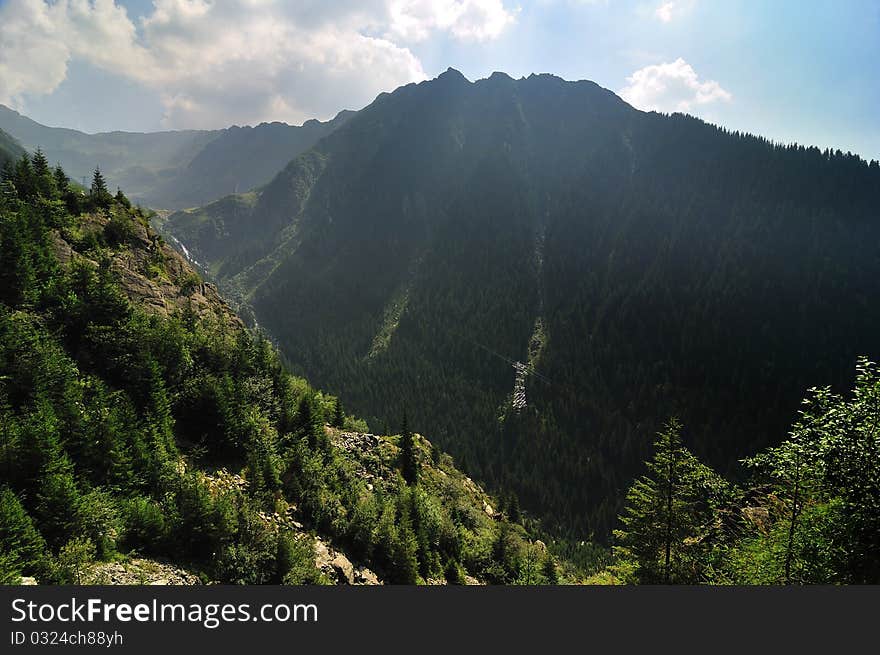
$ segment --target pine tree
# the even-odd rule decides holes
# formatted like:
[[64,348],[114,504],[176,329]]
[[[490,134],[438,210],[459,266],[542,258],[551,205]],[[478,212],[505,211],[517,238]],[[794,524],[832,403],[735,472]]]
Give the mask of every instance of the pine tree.
[[109,207],[112,197],[107,188],[106,183],[99,167],[96,167],[94,173],[89,196],[89,200],[93,208],[101,208],[105,209]]
[[34,198],[36,189],[35,178],[30,159],[26,153],[18,161],[15,166],[14,177],[14,184],[20,198],[25,199]]
[[316,449],[321,441],[324,431],[319,414],[315,405],[315,399],[311,394],[307,393],[302,396],[299,402],[295,422],[295,435],[299,438],[306,437],[310,448]]
[[521,518],[521,511],[518,498],[515,493],[509,493],[506,505],[506,513],[510,521],[516,523],[520,522]]
[[337,428],[343,428],[345,421],[345,416],[344,411],[342,405],[341,399],[337,398],[335,403],[333,419],[332,425]]
[[128,198],[125,196],[120,187],[117,187],[117,192],[115,196],[115,201],[125,208],[130,209],[132,205]]
[[53,174],[57,188],[60,193],[66,193],[69,189],[70,182],[69,178],[60,164],[54,168]]
[[76,525],[75,509],[79,506],[80,495],[73,474],[73,464],[66,457],[44,473],[37,497],[37,515],[40,531],[50,545],[57,548],[76,535]]
[[717,498],[723,497],[726,487],[724,481],[702,464],[684,447],[681,437],[681,425],[675,418],[666,424],[655,442],[655,456],[647,465],[649,473],[636,481],[627,493],[624,513],[620,518],[624,528],[613,531],[616,541],[614,551],[619,570],[624,570],[626,562],[634,566],[636,580],[641,583],[690,584],[698,582],[701,563],[698,537],[711,522],[712,514]]
[[404,413],[402,425],[400,444],[400,460],[401,472],[405,481],[408,485],[413,486],[418,483],[419,470],[413,433],[409,430],[407,420],[406,413]]
[[397,584],[406,584],[413,585],[418,583],[419,571],[419,564],[417,555],[418,549],[418,542],[406,506],[404,506],[399,516],[396,534],[393,544],[392,556],[393,564],[392,581]]
[[38,147],[32,159],[32,164],[34,177],[34,181],[37,192],[45,198],[55,198],[57,195],[57,188],[54,175],[50,168],[48,161],[42,152]]
[[555,560],[553,556],[548,553],[544,560],[542,567],[542,574],[548,584],[554,585],[559,583],[559,578]]
[[147,409],[152,440],[151,441],[156,459],[156,465],[160,467],[166,463],[170,462],[177,454],[176,444],[173,431],[174,419],[171,410],[171,402],[169,398],[160,366],[155,359],[150,358],[147,363],[149,404]]
[[33,573],[44,556],[46,545],[15,493],[7,487],[1,487],[0,492],[0,551],[8,554],[15,570],[21,573],[29,574]]
[[514,582],[519,573],[521,561],[514,533],[508,521],[502,519],[498,526],[491,552],[492,556],[492,564],[487,574],[495,584],[509,584]]
[[109,193],[103,176],[99,167],[96,167],[93,174],[93,178],[90,191],[93,196],[104,195]]
[[5,183],[10,183],[14,185],[15,177],[15,167],[12,160],[5,160],[0,171],[0,180]]
[[35,152],[32,159],[32,165],[34,173],[38,177],[51,175],[48,161],[40,148],[38,147]]

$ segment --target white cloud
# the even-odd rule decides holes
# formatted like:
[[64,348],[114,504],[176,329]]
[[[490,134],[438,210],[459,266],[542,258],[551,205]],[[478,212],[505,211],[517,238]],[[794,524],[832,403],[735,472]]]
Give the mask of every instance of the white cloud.
[[515,20],[515,14],[507,9],[501,0],[390,0],[389,5],[390,22],[389,34],[410,41],[420,41],[428,38],[431,32],[437,30],[449,31],[456,38],[468,41],[484,41],[496,38]]
[[64,41],[58,38],[58,21],[59,8],[25,0],[9,0],[0,10],[0,102],[16,103],[24,93],[44,94],[53,91],[66,77],[70,49]]
[[692,66],[683,59],[679,58],[672,62],[648,66],[636,71],[627,79],[628,85],[617,92],[621,97],[635,107],[645,110],[692,112],[697,108],[716,102],[729,102],[733,95],[714,80],[701,81]]
[[671,1],[669,2],[664,2],[657,7],[654,13],[657,18],[666,24],[671,21],[673,17],[673,13],[676,8],[676,2]]
[[654,5],[648,4],[639,6],[637,13],[643,17],[651,17],[662,22],[667,24],[684,18],[689,15],[698,7],[698,0],[661,0],[658,4]]
[[157,90],[164,102],[166,127],[210,127],[265,120],[301,121],[308,118],[331,116],[337,109],[367,104],[378,92],[427,77],[407,44],[442,32],[464,41],[483,41],[499,37],[516,16],[499,0],[304,0],[295,3],[278,0],[154,0],[152,11],[136,23],[115,0],[9,0],[0,6],[0,102],[21,107],[28,96],[51,93],[65,80],[69,62],[80,60]]

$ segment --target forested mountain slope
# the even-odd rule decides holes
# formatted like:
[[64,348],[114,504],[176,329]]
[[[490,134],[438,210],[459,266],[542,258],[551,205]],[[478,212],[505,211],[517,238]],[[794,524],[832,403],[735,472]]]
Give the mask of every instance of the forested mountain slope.
[[[685,443],[723,473],[737,473],[739,459],[783,438],[806,388],[820,383],[843,389],[858,355],[880,352],[880,249],[880,166],[853,155],[774,143],[717,128],[691,117],[640,112],[592,82],[568,82],[546,74],[515,80],[499,72],[474,84],[452,69],[437,79],[387,93],[291,163],[266,188],[172,216],[164,228],[181,241],[229,295],[277,340],[294,370],[335,391],[374,426],[394,422],[404,411],[481,480],[517,493],[523,505],[562,530],[605,538],[610,534],[625,491],[648,455],[653,436],[668,417],[677,414],[686,426]],[[512,407],[515,377],[512,361],[527,362],[524,409]]]
[[20,145],[7,133],[0,129],[0,166],[1,166],[8,162],[15,162],[24,152]]
[[456,469],[451,458],[403,425],[399,435],[368,435],[363,422],[346,415],[337,399],[319,392],[286,370],[268,341],[253,336],[217,294],[148,226],[147,215],[120,193],[112,196],[98,173],[87,195],[70,185],[62,169],[51,170],[40,152],[5,168],[0,189],[0,477],[0,584],[31,577],[42,583],[138,581],[149,575],[230,583],[465,583],[533,583],[557,580],[555,557],[525,530],[518,515],[504,516],[486,492]]
[[111,188],[122,186],[133,200],[158,208],[176,209],[204,204],[230,193],[243,192],[267,182],[294,157],[311,146],[346,120],[352,112],[341,112],[335,119],[325,122],[311,120],[299,127],[280,123],[263,123],[255,127],[232,127],[221,130],[192,130],[145,133],[114,132],[89,135],[75,130],[44,126],[0,104],[0,128],[17,138],[27,150],[41,149],[52,164],[60,163],[75,180],[90,179],[96,165],[101,168]]

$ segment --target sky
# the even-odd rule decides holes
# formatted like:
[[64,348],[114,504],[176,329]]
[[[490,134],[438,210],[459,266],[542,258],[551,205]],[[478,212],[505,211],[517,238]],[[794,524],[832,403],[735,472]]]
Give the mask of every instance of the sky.
[[515,77],[547,72],[570,80],[589,79],[615,92],[639,109],[689,113],[730,128],[760,134],[774,140],[850,150],[868,159],[880,159],[880,0],[234,0],[0,0],[0,101],[47,125],[70,127],[88,132],[213,128],[278,120],[297,125],[310,118],[329,119],[342,109],[360,109],[380,92],[435,76],[452,66],[474,81],[501,70]]

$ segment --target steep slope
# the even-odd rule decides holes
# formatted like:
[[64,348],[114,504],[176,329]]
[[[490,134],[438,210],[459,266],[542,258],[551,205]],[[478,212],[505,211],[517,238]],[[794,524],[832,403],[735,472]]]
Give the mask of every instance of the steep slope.
[[310,119],[301,126],[292,126],[285,123],[263,123],[255,127],[231,127],[222,131],[217,137],[202,148],[195,157],[172,178],[165,181],[149,194],[147,201],[157,206],[172,208],[199,206],[235,192],[244,192],[268,182],[293,158],[313,145],[346,121],[354,112],[342,111],[332,120],[324,122]]
[[870,301],[880,290],[877,207],[880,167],[849,154],[773,144],[763,139],[719,129],[691,117],[639,112],[592,82],[568,82],[546,74],[515,80],[499,72],[474,84],[452,69],[437,79],[385,94],[288,166],[264,189],[170,217],[165,229],[181,241],[230,296],[276,339],[295,370],[336,391],[373,424],[393,423],[404,413],[492,486],[516,491],[522,503],[562,530],[605,538],[613,525],[624,492],[646,457],[651,439],[664,419],[677,414],[687,427],[686,440],[696,453],[724,472],[736,472],[738,459],[783,437],[805,388],[818,382],[843,385],[858,354],[880,351],[880,307]]
[[237,191],[246,191],[267,182],[288,162],[345,121],[352,112],[342,112],[330,122],[308,121],[303,126],[293,126],[282,123],[264,123],[254,127],[233,127],[221,130],[194,130],[147,133],[116,132],[97,134],[87,134],[74,130],[44,126],[0,104],[0,126],[30,150],[40,147],[53,165],[58,162],[77,180],[90,178],[96,165],[101,167],[110,185],[124,187],[133,199],[154,207],[174,209],[200,205]]
[[[362,422],[345,415],[336,397],[322,394],[286,371],[270,343],[249,333],[218,295],[149,227],[146,214],[122,195],[65,193],[24,166],[17,166],[0,195],[0,412],[0,583],[17,582],[22,576],[46,583],[158,580],[191,582],[193,572],[202,580],[232,583],[338,583],[541,582],[555,565],[552,556],[532,543],[518,516],[509,521],[492,509],[493,499],[454,467],[453,461],[419,435],[371,435]],[[400,469],[417,473],[403,482]]]
[[0,130],[0,167],[7,162],[13,162],[20,158],[24,151],[14,138],[2,130]]

